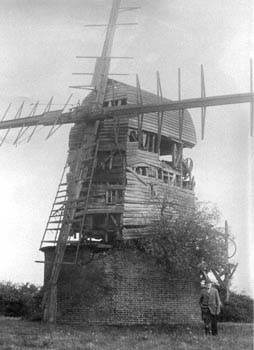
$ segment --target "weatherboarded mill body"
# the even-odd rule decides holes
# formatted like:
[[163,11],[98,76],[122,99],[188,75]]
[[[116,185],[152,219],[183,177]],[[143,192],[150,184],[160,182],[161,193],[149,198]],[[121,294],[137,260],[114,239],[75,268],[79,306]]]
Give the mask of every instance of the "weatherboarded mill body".
[[[189,162],[183,162],[182,151],[185,147],[194,147],[196,140],[195,131],[191,117],[187,111],[184,116],[181,141],[179,138],[179,112],[165,112],[164,115],[153,113],[130,117],[85,123],[76,123],[70,133],[66,180],[62,180],[42,244],[46,262],[54,261],[55,247],[50,247],[46,237],[53,232],[57,234],[58,222],[66,221],[70,226],[70,232],[57,283],[57,319],[67,322],[95,322],[111,324],[143,324],[188,322],[199,316],[197,304],[199,289],[199,281],[183,280],[167,274],[152,260],[139,251],[126,249],[122,243],[143,237],[150,233],[149,225],[156,215],[160,215],[164,199],[171,203],[165,209],[174,215],[191,210],[194,204],[194,184]],[[103,107],[137,104],[137,98],[142,97],[142,103],[156,103],[158,96],[108,78]],[[45,286],[50,279],[52,267],[51,263],[45,263]],[[91,105],[95,102],[96,94],[92,91],[82,103]],[[74,208],[74,215],[70,218],[66,219],[66,204]]]

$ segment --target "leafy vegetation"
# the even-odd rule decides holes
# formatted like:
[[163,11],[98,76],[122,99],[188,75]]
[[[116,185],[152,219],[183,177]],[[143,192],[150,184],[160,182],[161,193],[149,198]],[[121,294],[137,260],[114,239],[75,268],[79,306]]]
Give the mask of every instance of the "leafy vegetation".
[[162,214],[159,218],[155,218],[153,223],[150,228],[151,234],[147,239],[139,240],[138,245],[143,250],[157,259],[158,263],[164,266],[168,271],[176,273],[183,276],[198,275],[200,264],[205,261],[207,270],[215,269],[219,272],[225,265],[226,261],[225,246],[225,242],[222,229],[217,227],[219,216],[217,210],[208,206],[197,206],[193,211],[187,214],[182,214],[176,218],[171,215]]
[[222,303],[224,304],[219,318],[221,322],[240,322],[253,323],[254,320],[253,299],[245,295],[243,295],[231,292],[230,295],[229,301],[226,303]]
[[6,316],[19,317],[23,317],[28,319],[35,320],[41,319],[42,306],[41,305],[43,292],[41,288],[29,283],[21,284],[16,284],[9,282],[0,282],[0,314]]
[[[207,207],[198,207],[191,214],[180,216],[176,219],[171,216],[167,216],[163,214],[159,218],[155,218],[154,222],[151,226],[151,234],[148,238],[136,241],[130,246],[126,245],[125,248],[135,248],[143,251],[156,258],[157,262],[168,270],[184,277],[199,276],[199,268],[201,261],[206,260],[208,270],[214,268],[218,270],[222,269],[225,263],[225,256],[223,232],[217,227],[218,217],[218,212],[214,209]],[[2,282],[0,285],[0,315],[26,318],[30,320],[40,320],[42,316],[42,300],[43,292],[42,288],[36,286],[28,283],[19,285],[9,282]],[[81,267],[72,272],[73,280],[72,287],[75,303],[81,298],[86,298],[91,304],[100,298],[101,294],[105,295],[110,291],[103,270],[99,270],[95,273]],[[225,322],[253,322],[253,300],[247,296],[231,293],[229,302],[224,304],[220,317],[220,321]],[[61,273],[61,281],[69,280],[69,273],[65,276],[64,270]],[[223,297],[223,291],[219,292]]]

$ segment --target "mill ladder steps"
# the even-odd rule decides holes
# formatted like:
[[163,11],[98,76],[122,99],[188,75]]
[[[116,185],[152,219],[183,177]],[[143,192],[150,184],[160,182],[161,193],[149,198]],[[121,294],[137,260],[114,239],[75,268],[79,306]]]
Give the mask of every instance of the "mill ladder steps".
[[[50,279],[48,283],[48,290],[44,295],[44,299],[43,301],[45,306],[44,319],[55,319],[56,307],[56,290],[58,277],[61,269],[61,265],[68,264],[76,264],[81,241],[80,237],[81,237],[85,222],[93,179],[94,173],[97,163],[97,156],[99,145],[99,140],[93,145],[93,157],[87,160],[83,160],[81,169],[77,167],[79,175],[75,174],[71,182],[70,182],[64,187],[62,182],[66,174],[65,169],[55,198],[43,238],[42,245],[47,243],[46,237],[48,232],[55,230],[55,234],[53,245],[56,241],[54,259],[52,263],[52,267]],[[74,243],[76,250],[75,257],[72,262],[64,261],[64,256],[67,245],[72,243],[70,239],[72,232],[72,226],[75,222],[79,224],[79,240]],[[79,206],[80,200],[80,192],[83,191],[82,186],[83,182],[87,184],[86,194],[85,199],[82,199],[83,205]],[[78,208],[83,210],[83,215],[79,220],[75,219],[75,213]],[[68,186],[74,186],[74,194],[68,194]],[[65,201],[58,203],[60,190]],[[61,190],[63,186],[65,190]],[[56,225],[53,228],[52,225]]]

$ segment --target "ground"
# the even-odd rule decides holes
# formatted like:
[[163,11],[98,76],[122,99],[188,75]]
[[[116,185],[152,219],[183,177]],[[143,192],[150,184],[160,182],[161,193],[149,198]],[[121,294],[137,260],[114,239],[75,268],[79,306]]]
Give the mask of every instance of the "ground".
[[156,326],[130,327],[106,327],[92,326],[86,327],[54,326],[50,326],[36,322],[30,322],[19,319],[2,317],[0,320],[0,350],[22,350],[37,349],[60,350],[168,350],[229,350],[249,350],[253,349],[253,324],[237,324],[229,323],[219,324],[219,330],[220,334],[216,337],[209,336],[207,337],[203,335],[202,324],[196,324],[191,327],[184,326],[164,326],[160,327]]

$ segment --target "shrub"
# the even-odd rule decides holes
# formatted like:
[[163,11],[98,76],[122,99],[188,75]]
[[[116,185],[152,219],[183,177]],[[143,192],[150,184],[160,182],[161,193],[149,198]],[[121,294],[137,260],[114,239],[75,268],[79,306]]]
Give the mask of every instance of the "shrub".
[[220,271],[226,265],[225,242],[222,229],[217,227],[218,215],[217,211],[213,208],[205,207],[196,207],[191,213],[181,214],[176,218],[169,215],[161,215],[158,219],[156,216],[151,227],[151,233],[150,237],[139,241],[139,244],[144,251],[156,258],[158,262],[171,272],[175,271],[179,275],[187,276],[194,275],[198,275],[199,271],[199,267],[205,260],[207,272],[213,269]]
[[16,284],[9,282],[0,282],[0,314],[5,316],[18,317],[23,317],[32,320],[41,319],[41,313],[42,309],[41,305],[42,299],[42,292],[41,288],[29,283],[21,284]]
[[[245,295],[243,295],[231,292],[230,295],[229,300],[227,303],[223,303],[223,307],[220,314],[219,319],[222,322],[236,322],[253,323],[253,299]],[[223,297],[222,300],[223,302]]]

